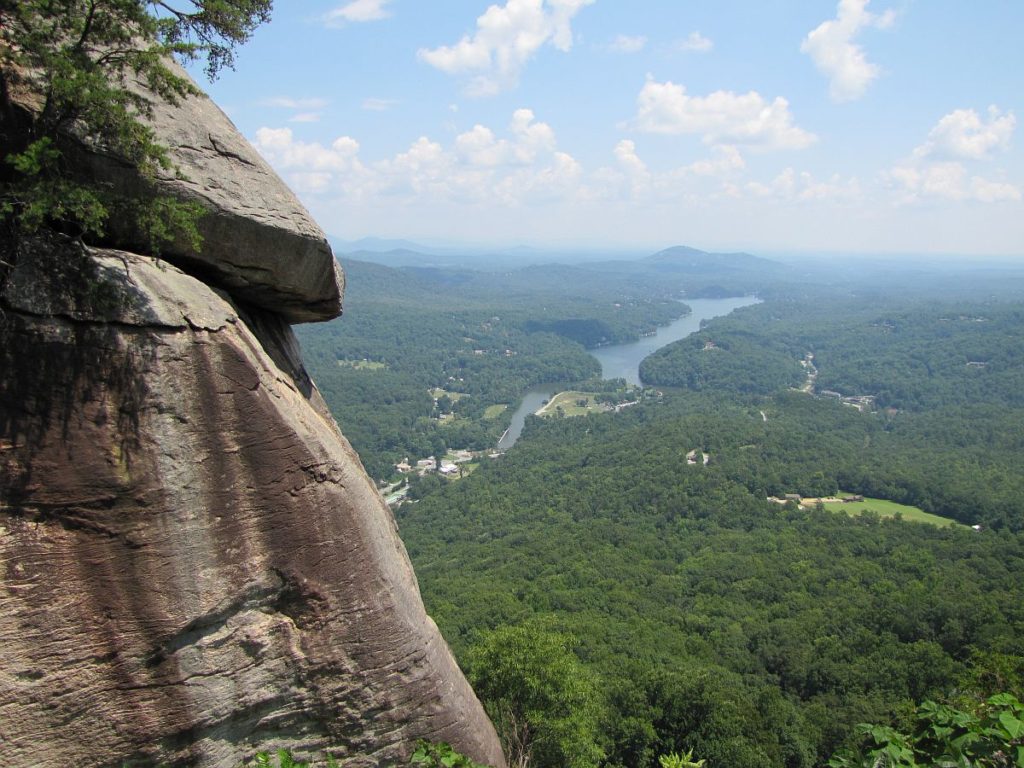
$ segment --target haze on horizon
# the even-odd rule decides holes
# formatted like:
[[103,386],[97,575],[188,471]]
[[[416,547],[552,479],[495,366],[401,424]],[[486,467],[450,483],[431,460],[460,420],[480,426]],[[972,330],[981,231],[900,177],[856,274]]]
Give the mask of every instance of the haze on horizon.
[[239,54],[238,70],[209,86],[210,93],[307,205],[326,231],[349,242],[367,236],[429,242],[642,252],[682,243],[704,249],[781,253],[948,254],[1000,258],[1024,256],[1024,154],[1017,139],[1017,114],[1022,111],[1024,54],[1017,37],[1024,24],[1024,4],[897,0],[819,0],[766,4],[726,0],[712,5],[653,0],[635,5],[602,0],[453,0],[443,6],[407,0],[312,0],[301,4],[278,3],[272,19]]

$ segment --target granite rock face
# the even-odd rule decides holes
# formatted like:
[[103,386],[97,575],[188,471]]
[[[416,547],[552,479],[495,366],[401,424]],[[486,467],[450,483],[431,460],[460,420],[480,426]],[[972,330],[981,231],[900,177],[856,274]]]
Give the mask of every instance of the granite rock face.
[[[204,242],[198,251],[182,238],[164,247],[162,256],[249,304],[274,311],[292,323],[330,319],[340,314],[345,280],[323,232],[287,186],[237,130],[228,117],[205,95],[181,97],[175,105],[153,97],[152,114],[146,120],[160,143],[167,147],[175,170],[163,173],[154,185],[146,182],[132,165],[91,142],[68,136],[76,150],[67,156],[80,170],[132,199],[166,195],[199,203],[206,212],[197,225]],[[117,246],[137,250],[146,245],[130,221],[115,218],[107,222],[107,229]],[[13,105],[29,116],[42,108],[29,77],[22,76],[9,95]],[[167,64],[179,76],[189,77],[176,63]],[[146,90],[137,84],[134,89],[145,95]]]
[[389,512],[303,370],[291,329],[280,315],[238,303],[175,267],[122,251],[95,251],[82,260],[40,245],[22,256],[0,295],[0,649],[0,752],[9,766],[89,766],[135,764],[236,766],[260,747],[286,747],[310,757],[330,748],[351,767],[392,765],[407,756],[417,737],[448,741],[481,762],[504,765],[495,732],[422,604],[413,572]]

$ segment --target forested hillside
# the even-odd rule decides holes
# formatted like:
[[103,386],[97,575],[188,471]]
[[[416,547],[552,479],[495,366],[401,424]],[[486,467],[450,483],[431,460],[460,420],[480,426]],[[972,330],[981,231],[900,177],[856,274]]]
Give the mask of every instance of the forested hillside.
[[1024,441],[1022,306],[1018,281],[938,273],[836,279],[836,272],[792,272],[747,256],[702,263],[685,250],[638,262],[527,269],[506,275],[353,265],[348,320],[302,336],[315,374],[343,425],[382,473],[399,450],[435,451],[456,441],[490,447],[505,424],[492,407],[513,402],[530,383],[591,378],[598,372],[584,345],[638,333],[680,310],[670,292],[730,294],[756,283],[765,301],[718,319],[644,360],[640,374],[659,391],[620,412],[530,418],[517,445],[462,479],[424,479],[396,513],[428,606],[506,737],[528,726],[536,766],[655,766],[663,754],[692,752],[710,768],[824,766],[836,751],[858,743],[858,722],[903,723],[917,703],[930,698],[966,705],[999,691],[1020,692],[1024,676]]
[[[485,417],[491,405],[513,406],[527,387],[544,382],[574,382],[600,375],[600,365],[584,350],[587,346],[631,340],[687,312],[687,307],[675,299],[681,294],[681,282],[642,275],[615,281],[581,268],[551,265],[498,274],[471,271],[408,267],[399,269],[358,261],[345,262],[348,285],[344,317],[331,323],[297,327],[308,367],[341,426],[358,451],[372,477],[387,478],[401,459],[443,453],[446,447],[479,450],[493,446],[508,424],[508,412]],[[435,404],[431,391],[438,388],[448,395]]]
[[1024,405],[1024,336],[1024,312],[1020,304],[1003,301],[950,301],[940,297],[908,299],[893,293],[870,300],[830,295],[820,301],[789,299],[746,308],[716,322],[713,327],[662,349],[644,361],[641,372],[644,381],[653,384],[767,394],[788,385],[797,386],[803,381],[798,361],[810,352],[817,370],[816,390],[831,390],[845,395],[870,394],[880,407],[919,411],[984,402],[1015,406]]
[[[1008,656],[1019,671],[1024,607],[1024,540],[1016,533],[930,526],[770,503],[756,477],[770,476],[787,487],[814,486],[828,470],[828,457],[814,462],[812,445],[790,461],[787,450],[814,443],[813,430],[846,429],[829,440],[862,439],[861,415],[827,403],[836,420],[807,413],[808,402],[785,397],[772,403],[769,421],[722,400],[689,398],[629,414],[541,422],[501,461],[400,512],[400,528],[415,563],[429,609],[458,654],[466,652],[484,628],[539,622],[578,639],[577,654],[597,678],[597,696],[605,705],[602,746],[609,765],[652,765],[657,754],[688,747],[716,766],[820,766],[861,721],[883,720],[910,701],[950,692]],[[710,453],[709,465],[687,465],[684,455],[697,445]]]

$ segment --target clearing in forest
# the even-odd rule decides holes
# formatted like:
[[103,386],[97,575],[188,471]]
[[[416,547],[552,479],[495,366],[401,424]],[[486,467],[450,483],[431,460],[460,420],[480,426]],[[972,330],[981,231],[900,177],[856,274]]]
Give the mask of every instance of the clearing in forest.
[[381,370],[387,368],[387,364],[382,362],[365,359],[356,360],[344,359],[339,359],[337,363],[339,367],[346,367],[358,370]]
[[535,413],[539,416],[552,416],[559,413],[565,416],[579,416],[594,412],[601,412],[609,410],[608,406],[600,403],[596,399],[596,393],[592,393],[577,391],[567,391],[554,394],[549,401]]
[[487,406],[482,417],[487,420],[492,420],[497,418],[508,409],[508,404],[496,404]]
[[[894,518],[898,515],[904,520],[927,523],[942,527],[947,527],[961,524],[954,520],[926,512],[917,507],[898,503],[882,499],[866,497],[861,501],[848,501],[828,502],[823,505],[828,511],[840,511],[852,516],[858,515],[866,511],[872,511],[884,518]],[[853,495],[842,492],[838,495],[844,499]],[[809,501],[805,499],[803,503]]]

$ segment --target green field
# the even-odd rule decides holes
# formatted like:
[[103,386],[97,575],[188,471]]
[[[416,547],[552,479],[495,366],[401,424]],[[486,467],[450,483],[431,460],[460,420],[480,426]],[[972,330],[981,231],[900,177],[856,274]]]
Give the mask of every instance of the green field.
[[[864,501],[855,502],[825,503],[825,508],[830,511],[841,511],[851,516],[855,516],[869,510],[884,518],[893,518],[900,515],[903,520],[926,523],[942,527],[962,525],[951,519],[928,513],[916,507],[876,498],[865,497]],[[841,492],[839,496],[847,496],[851,495]]]
[[438,399],[446,394],[453,403],[467,396],[465,393],[451,392],[441,388],[434,388],[429,391],[431,395],[434,399]]
[[377,370],[386,369],[387,365],[382,362],[372,361],[364,359],[358,360],[339,359],[337,362],[338,366],[351,368],[357,370]]
[[[596,402],[595,393],[591,393],[576,391],[568,391],[558,393],[552,397],[548,403],[538,410],[536,415],[543,416],[553,416],[561,410],[562,415],[569,417],[585,415],[590,412],[605,411],[605,407]],[[586,401],[586,405],[581,405],[582,401]]]
[[497,418],[508,409],[508,404],[496,404],[487,407],[484,412],[483,419],[492,420]]

